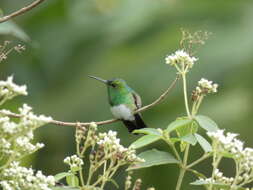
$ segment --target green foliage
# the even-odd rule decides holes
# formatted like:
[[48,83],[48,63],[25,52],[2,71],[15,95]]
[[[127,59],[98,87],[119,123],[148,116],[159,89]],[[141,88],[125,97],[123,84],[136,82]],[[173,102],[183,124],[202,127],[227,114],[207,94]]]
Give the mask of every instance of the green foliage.
[[131,147],[134,147],[136,149],[141,148],[145,146],[155,142],[161,139],[161,137],[157,135],[147,135],[143,136],[131,144]]
[[180,141],[183,141],[180,143],[185,142],[183,143],[188,143],[194,146],[195,144],[196,146],[197,141],[196,137],[194,136],[196,135],[194,135],[190,133],[191,134],[188,134],[179,138]]
[[195,136],[197,141],[202,148],[205,152],[211,152],[212,151],[212,147],[208,141],[203,137],[199,134],[195,134],[194,136]]
[[[171,2],[163,1],[109,1],[85,1],[81,0],[67,1],[55,1],[48,3],[29,14],[15,20],[39,45],[38,49],[29,49],[28,53],[17,58],[13,56],[7,64],[2,64],[2,73],[15,73],[19,80],[25,80],[29,82],[30,89],[34,92],[29,98],[30,103],[37,106],[38,112],[53,113],[57,119],[81,121],[97,120],[111,116],[105,104],[105,97],[101,95],[105,90],[90,85],[89,81],[84,76],[95,72],[107,77],[120,76],[130,81],[143,96],[144,102],[150,102],[169,82],[163,77],[172,74],[162,67],[157,67],[157,63],[163,62],[161,56],[167,54],[167,50],[175,49],[179,26],[190,26],[194,28],[199,28],[199,23],[203,24],[214,34],[206,47],[199,52],[200,62],[205,63],[192,73],[192,82],[197,80],[197,75],[204,74],[208,70],[208,76],[221,82],[226,90],[221,95],[213,97],[202,106],[203,113],[211,116],[228,129],[239,131],[246,140],[252,129],[248,126],[252,121],[251,113],[252,71],[251,35],[252,1],[233,1],[226,3],[219,1],[175,1]],[[59,133],[59,128],[49,127],[43,129],[39,138],[45,138],[49,147],[56,146],[60,148],[48,148],[48,153],[54,157],[60,157],[73,150],[72,135],[68,129],[61,128],[61,137],[56,140],[55,135]],[[160,124],[170,121],[181,108],[179,91],[174,91],[170,100],[160,107],[158,111],[144,112],[144,118],[155,126],[164,127]],[[174,185],[175,175],[171,175],[169,180],[162,175],[155,182],[155,168],[148,170],[149,175],[143,173],[144,180],[148,180],[160,189]],[[62,165],[55,165],[55,159],[48,160],[48,156],[40,153],[39,156],[34,156],[34,161],[42,166],[49,174],[62,169]],[[113,125],[108,127],[119,131],[121,141],[127,144],[132,142],[132,137],[119,125]],[[9,1],[3,0],[1,7],[9,13],[14,7]],[[169,139],[172,144],[181,142],[185,137],[179,138],[171,136]],[[160,75],[149,80],[150,85],[145,85],[148,77]],[[226,172],[232,173],[230,165],[224,167]],[[229,153],[222,153],[229,158],[234,156]],[[191,189],[187,183],[183,189]],[[174,174],[176,170],[166,171]],[[94,102],[100,106],[96,109]],[[190,158],[195,159],[193,153]],[[168,121],[164,121],[165,116]]]
[[134,135],[135,133],[140,134],[152,135],[161,136],[161,134],[157,129],[151,128],[146,128],[142,129],[135,130],[133,131]]
[[177,129],[178,128],[190,125],[192,122],[192,120],[187,118],[180,118],[178,119],[173,122],[169,124],[166,130],[166,132],[170,133],[171,132]]
[[68,176],[73,175],[72,173],[68,172],[62,172],[57,174],[54,176],[54,177],[56,181],[58,181]]
[[73,174],[71,175],[67,175],[66,177],[66,181],[69,186],[75,187],[79,187],[79,181],[78,177]]
[[168,164],[178,164],[179,162],[174,156],[167,152],[161,151],[155,149],[151,149],[153,150],[149,150],[141,153],[137,156],[145,160],[145,162],[136,164],[129,167],[128,170],[132,170],[145,168],[159,165]]
[[193,134],[197,132],[198,128],[198,127],[194,121],[192,119],[192,121],[184,125],[177,127],[176,130],[177,136],[181,139],[180,146],[182,152],[184,151],[188,143],[193,144],[191,145],[195,145],[197,141],[195,138],[195,136]]
[[218,128],[217,124],[211,119],[209,117],[200,115],[197,115],[195,118],[200,127],[206,130],[207,131],[216,131]]

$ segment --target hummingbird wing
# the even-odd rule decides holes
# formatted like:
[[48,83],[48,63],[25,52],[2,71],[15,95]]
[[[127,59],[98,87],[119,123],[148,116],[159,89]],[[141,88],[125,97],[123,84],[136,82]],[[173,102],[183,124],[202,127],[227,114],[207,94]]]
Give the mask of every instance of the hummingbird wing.
[[141,98],[140,97],[136,92],[132,92],[132,95],[134,99],[135,104],[137,109],[141,108],[142,104]]
[[[147,128],[146,124],[144,122],[141,117],[141,114],[139,113],[138,113],[134,114],[134,116],[135,120],[133,121],[125,121],[124,123],[128,128],[129,132],[131,132],[136,129]],[[133,96],[136,108],[137,109],[141,108],[142,104],[141,98],[140,97],[137,93],[133,91],[132,93],[132,97]]]

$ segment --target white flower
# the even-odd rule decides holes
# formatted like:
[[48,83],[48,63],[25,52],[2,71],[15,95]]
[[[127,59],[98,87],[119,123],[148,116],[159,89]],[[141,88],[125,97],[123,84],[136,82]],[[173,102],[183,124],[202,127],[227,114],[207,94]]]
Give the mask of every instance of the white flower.
[[[32,141],[34,136],[33,131],[37,128],[51,121],[52,119],[51,117],[47,117],[42,115],[38,116],[33,113],[31,107],[25,104],[19,109],[21,117],[17,120],[15,122],[11,120],[8,116],[3,116],[6,114],[14,114],[7,110],[0,110],[0,154],[6,157],[7,156],[9,157],[15,150],[15,156],[17,159],[28,154],[30,154],[36,151],[45,145],[41,143],[33,144]],[[15,138],[11,137],[15,136]]]
[[[225,152],[225,154],[229,154],[235,161],[236,162],[240,172],[243,174],[237,180],[240,181],[244,180],[245,185],[249,180],[249,182],[253,180],[253,149],[251,148],[244,148],[244,146],[243,142],[237,139],[238,134],[230,133],[224,134],[224,130],[218,130],[216,131],[207,133],[209,137],[211,137],[213,141],[213,151],[214,151],[219,155],[223,156]],[[222,173],[221,173],[217,170],[215,173],[217,180],[224,183],[229,184],[233,184],[231,183],[235,180],[230,178],[224,177]]]
[[33,126],[33,128],[37,128],[43,125],[48,123],[53,120],[52,117],[48,117],[43,115],[38,115],[40,116],[35,115],[32,111],[32,108],[26,104],[23,104],[23,107],[19,108],[20,115],[23,115],[22,120],[25,126]]
[[166,64],[168,64],[172,66],[179,65],[177,64],[188,66],[190,68],[192,68],[194,64],[198,59],[194,57],[191,57],[188,53],[183,50],[177,50],[174,54],[170,55],[165,58]]
[[51,187],[55,185],[55,181],[53,176],[47,176],[43,175],[41,171],[38,171],[36,174],[30,167],[29,169],[24,167],[19,166],[19,162],[12,162],[9,168],[4,169],[2,174],[4,179],[0,183],[3,189],[4,190],[24,189],[25,190],[51,190],[50,186]]
[[213,81],[209,81],[206,79],[202,78],[199,82],[198,80],[198,86],[196,88],[195,92],[195,96],[198,95],[196,96],[201,95],[205,95],[209,93],[215,93],[217,92],[218,84],[213,83]]
[[81,169],[83,164],[84,164],[82,159],[80,158],[76,155],[71,155],[73,156],[67,157],[63,160],[64,163],[69,165],[71,170],[75,170],[73,171],[79,170]]
[[9,76],[6,81],[0,81],[0,95],[3,101],[2,103],[4,103],[6,100],[11,99],[14,97],[18,95],[27,95],[27,93],[26,89],[27,89],[26,85],[19,86],[14,83],[13,82],[13,76]]
[[211,91],[211,93],[215,93],[217,92],[218,84],[213,84],[213,81],[209,81],[206,79],[202,78],[198,83],[198,84],[200,88],[208,90],[209,94]]
[[134,147],[128,148],[126,148],[120,144],[120,139],[117,138],[117,132],[109,130],[108,133],[99,133],[98,138],[97,144],[102,147],[105,153],[111,154],[117,157],[117,156],[122,155],[120,156],[123,161],[123,159],[127,162],[143,162],[144,160],[136,156],[135,151],[133,148]]
[[0,184],[3,188],[5,190],[13,190],[13,189],[9,183],[7,182],[9,181],[1,181]]

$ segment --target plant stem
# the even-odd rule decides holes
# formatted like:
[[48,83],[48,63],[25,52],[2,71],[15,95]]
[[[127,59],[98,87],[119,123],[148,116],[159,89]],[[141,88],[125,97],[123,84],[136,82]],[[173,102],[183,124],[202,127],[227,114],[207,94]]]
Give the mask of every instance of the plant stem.
[[238,181],[239,183],[238,177],[240,176],[241,172],[240,171],[238,162],[235,160],[234,160],[236,167],[236,175],[232,184],[232,187],[236,185],[237,183]]
[[16,155],[14,152],[8,159],[5,164],[0,167],[0,170],[2,170],[8,167],[9,167],[9,165],[14,159],[14,158]]
[[[221,160],[221,159],[220,155],[219,157],[217,157],[217,153],[215,152],[214,151],[213,158],[213,164],[212,162],[213,168],[212,175],[211,179],[214,180],[215,175],[215,171],[218,167]],[[213,186],[213,184],[212,182],[208,188],[208,190],[212,190]]]
[[180,171],[177,183],[176,190],[180,190],[183,179],[185,173],[185,169],[181,168]]
[[187,114],[188,117],[191,118],[191,114],[190,114],[188,101],[187,90],[186,76],[186,72],[182,72],[181,75],[182,73],[183,84],[183,88],[184,96],[185,106]]
[[80,171],[79,169],[79,173],[81,184],[81,186],[84,187],[84,183],[83,174],[82,168]]
[[185,173],[187,169],[187,163],[188,157],[190,146],[191,145],[187,144],[184,155],[183,162],[183,163],[181,167],[177,183],[176,188],[176,190],[180,190],[184,176]]
[[199,100],[198,100],[196,105],[195,105],[193,110],[192,115],[195,115],[198,111],[204,97],[202,94],[199,98]]
[[211,156],[209,153],[206,153],[202,155],[203,156],[193,162],[186,167],[189,168],[190,168],[196,165],[206,159]]
[[[184,176],[185,173],[187,169],[187,163],[188,157],[190,146],[190,144],[187,144],[184,154],[183,163],[182,162],[178,179],[176,187],[176,190],[180,190]],[[186,75],[188,68],[187,66],[185,69],[183,65],[182,69],[183,68],[181,72],[180,72],[182,76],[183,82],[183,88],[184,98],[185,106],[188,118],[190,119],[192,118],[191,114],[189,110],[188,98],[187,91]]]
[[[82,168],[78,171],[81,183],[81,186],[84,187],[84,183],[83,174]],[[83,157],[80,153],[80,146],[79,142],[76,142],[76,147],[77,155],[82,158]]]
[[171,147],[176,157],[180,162],[181,164],[182,162],[182,160],[176,148],[173,143],[170,142],[169,137],[168,138],[164,138],[165,142]]
[[195,176],[199,178],[200,177],[204,179],[207,177],[203,174],[193,169],[187,168],[186,170],[193,173],[195,175],[197,175]]
[[85,184],[89,185],[92,177],[93,175],[94,170],[91,168],[94,166],[90,165],[88,174],[87,183]]

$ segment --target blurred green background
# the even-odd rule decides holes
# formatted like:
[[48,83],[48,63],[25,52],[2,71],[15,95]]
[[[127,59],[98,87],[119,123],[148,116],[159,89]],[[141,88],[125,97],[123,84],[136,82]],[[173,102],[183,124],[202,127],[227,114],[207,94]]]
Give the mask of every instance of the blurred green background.
[[[218,0],[194,0],[190,1],[184,0],[48,0],[33,10],[14,19],[15,23],[8,23],[0,24],[0,42],[11,40],[13,45],[20,43],[26,45],[26,51],[21,54],[11,53],[8,59],[0,64],[1,71],[0,76],[1,80],[13,74],[15,81],[19,84],[27,84],[29,93],[28,97],[20,97],[6,105],[14,110],[25,101],[34,108],[35,113],[49,115],[59,120],[68,121],[95,121],[108,119],[112,117],[109,110],[105,86],[87,77],[87,75],[94,75],[107,79],[118,77],[125,79],[142,97],[143,104],[149,104],[164,91],[175,77],[175,69],[164,64],[164,57],[178,49],[181,36],[180,28],[186,28],[192,31],[201,30],[207,30],[213,33],[206,45],[201,48],[196,55],[200,59],[189,74],[189,92],[193,89],[201,76],[219,83],[219,93],[206,98],[200,110],[202,114],[207,115],[216,121],[220,127],[232,132],[238,133],[247,146],[253,147],[252,132],[253,112],[252,103],[253,90],[252,86],[253,74],[253,0],[235,0],[226,1]],[[61,160],[75,152],[74,137],[74,128],[48,125],[36,131],[37,140],[45,143],[46,147],[41,150],[26,161],[28,165],[32,164],[34,168],[42,170],[47,174],[55,174],[67,169]],[[150,127],[159,128],[164,128],[177,117],[185,115],[181,85],[180,82],[164,102],[143,113],[143,118]],[[175,166],[165,165],[135,172],[135,176],[143,179],[144,187],[153,186],[160,190],[173,190],[179,170]],[[128,133],[125,127],[120,122],[109,125],[102,126],[98,129],[102,131],[114,130],[118,131],[122,144],[128,145],[139,137]],[[0,8],[7,14],[33,1],[31,0],[0,0]],[[187,185],[196,178],[187,174],[183,189],[203,189]],[[125,175],[121,170],[115,177],[122,189]],[[225,162],[222,168],[228,176],[233,170],[230,162]],[[208,175],[211,166],[206,162],[197,167]],[[195,147],[190,159],[194,161],[201,152],[199,147]],[[149,147],[167,150],[166,145],[159,142]],[[111,185],[105,189],[115,189]]]

